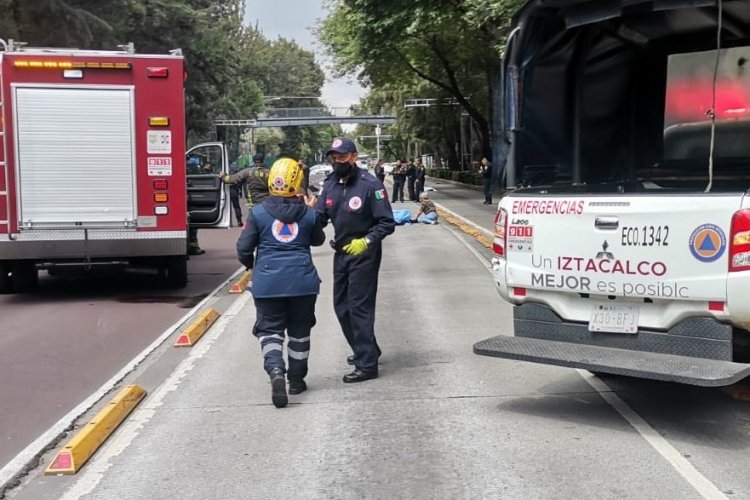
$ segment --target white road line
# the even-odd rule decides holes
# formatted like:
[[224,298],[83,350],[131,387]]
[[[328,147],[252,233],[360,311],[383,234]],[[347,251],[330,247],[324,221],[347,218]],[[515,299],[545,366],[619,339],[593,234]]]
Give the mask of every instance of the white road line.
[[93,491],[105,475],[107,471],[112,465],[111,460],[125,451],[156,413],[158,408],[162,405],[165,397],[171,392],[177,389],[184,378],[194,367],[196,362],[207,354],[215,342],[223,333],[230,322],[243,308],[251,298],[250,293],[243,293],[211,328],[198,345],[192,347],[188,356],[181,362],[164,382],[144,401],[143,406],[139,408],[123,423],[121,428],[117,430],[112,440],[107,443],[103,447],[85,468],[82,474],[64,495],[62,500],[76,500]]
[[727,499],[726,495],[714,484],[698,471],[689,461],[634,410],[630,407],[602,380],[586,370],[576,369],[585,381],[637,431],[701,496],[707,499]]
[[[620,414],[652,448],[668,462],[703,498],[712,500],[727,499],[726,495],[713,483],[702,474],[673,446],[633,409],[626,404],[604,381],[586,370],[576,369],[578,373],[598,394],[608,404]],[[457,239],[486,267],[490,266],[487,260],[468,243],[456,233]],[[478,227],[475,223],[471,225]]]
[[129,362],[117,373],[86,399],[64,416],[57,422],[12,459],[0,470],[0,492],[2,492],[15,477],[23,473],[30,464],[45,451],[54,440],[68,429],[77,419],[91,408],[114,387],[129,374],[196,312],[212,299],[223,288],[245,270],[240,268],[216,288],[204,299],[163,333],[151,344]]

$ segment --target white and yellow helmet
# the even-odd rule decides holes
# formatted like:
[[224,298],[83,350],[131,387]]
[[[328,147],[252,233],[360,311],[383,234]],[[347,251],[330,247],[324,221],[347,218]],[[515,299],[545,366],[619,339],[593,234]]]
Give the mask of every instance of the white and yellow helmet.
[[278,196],[289,197],[296,196],[302,183],[304,174],[297,161],[290,158],[281,158],[274,162],[270,170],[268,178],[268,183],[270,194]]

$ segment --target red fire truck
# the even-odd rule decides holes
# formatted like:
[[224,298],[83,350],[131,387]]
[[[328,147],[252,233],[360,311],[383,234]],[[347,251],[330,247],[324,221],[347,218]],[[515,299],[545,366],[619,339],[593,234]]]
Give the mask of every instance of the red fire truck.
[[0,293],[27,292],[36,288],[39,270],[68,266],[122,265],[157,268],[171,286],[185,286],[187,279],[187,241],[188,219],[191,227],[229,227],[228,193],[217,175],[227,170],[227,153],[222,143],[198,144],[185,154],[184,74],[182,53],[174,51],[167,55],[136,54],[131,44],[118,51],[25,48],[16,43],[0,41],[0,88]]

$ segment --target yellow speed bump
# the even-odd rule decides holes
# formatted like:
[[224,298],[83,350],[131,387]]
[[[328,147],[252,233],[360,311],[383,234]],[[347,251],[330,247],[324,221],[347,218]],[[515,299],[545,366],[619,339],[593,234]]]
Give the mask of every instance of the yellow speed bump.
[[197,342],[220,316],[219,312],[213,308],[209,308],[198,316],[194,322],[187,327],[180,335],[174,346],[177,347],[192,346]]
[[240,278],[233,284],[229,291],[230,294],[235,294],[242,293],[246,289],[252,278],[252,272],[253,271],[249,270],[244,272]]
[[51,463],[45,471],[45,475],[56,475],[60,474],[69,475],[75,474],[89,459],[146,395],[146,391],[138,385],[128,385],[82,429],[74,437],[63,449],[59,451]]

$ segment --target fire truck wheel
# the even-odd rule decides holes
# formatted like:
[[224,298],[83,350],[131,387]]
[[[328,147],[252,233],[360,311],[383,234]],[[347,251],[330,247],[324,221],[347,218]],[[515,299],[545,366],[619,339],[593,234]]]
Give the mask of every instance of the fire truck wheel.
[[12,293],[13,289],[13,283],[10,274],[10,268],[8,264],[4,263],[0,263],[0,294],[7,294]]
[[16,293],[29,293],[34,291],[37,289],[38,281],[38,272],[33,261],[17,261],[12,264],[11,268],[12,274],[13,288]]
[[166,266],[166,279],[168,287],[178,288],[186,287],[188,279],[187,260],[187,255],[176,255],[167,257]]

